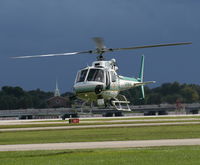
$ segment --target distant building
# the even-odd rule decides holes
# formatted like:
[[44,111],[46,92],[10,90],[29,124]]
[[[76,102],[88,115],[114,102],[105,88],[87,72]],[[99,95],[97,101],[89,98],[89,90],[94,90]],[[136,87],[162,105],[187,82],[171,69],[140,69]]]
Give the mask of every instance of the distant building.
[[60,96],[60,92],[59,90],[57,80],[56,83],[56,87],[54,93],[54,97],[51,98],[47,100],[48,107],[51,108],[59,108],[63,107],[67,108],[71,108],[71,103],[69,97],[64,97]]
[[56,82],[56,87],[54,93],[54,97],[58,97],[59,96],[60,98],[60,91],[59,90],[57,80]]

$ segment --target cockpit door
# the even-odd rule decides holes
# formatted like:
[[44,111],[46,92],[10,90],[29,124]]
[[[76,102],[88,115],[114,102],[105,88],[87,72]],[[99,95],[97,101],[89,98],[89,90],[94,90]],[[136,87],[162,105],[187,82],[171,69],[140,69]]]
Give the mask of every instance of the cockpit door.
[[113,90],[118,90],[119,84],[119,80],[117,75],[116,72],[112,71],[110,71],[110,76],[111,80],[110,81],[110,85]]
[[106,89],[110,89],[110,85],[111,83],[110,78],[110,74],[107,70],[106,72]]

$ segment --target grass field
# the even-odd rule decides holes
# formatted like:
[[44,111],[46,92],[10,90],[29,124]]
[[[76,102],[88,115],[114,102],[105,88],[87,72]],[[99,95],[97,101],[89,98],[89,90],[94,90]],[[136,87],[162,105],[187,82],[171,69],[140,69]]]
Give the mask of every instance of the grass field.
[[95,119],[93,118],[89,119],[85,119],[83,118],[80,120],[87,121],[93,121],[97,120],[95,121],[99,120],[103,121],[110,120],[117,120],[121,119],[126,120],[137,120],[152,119],[177,119],[175,118],[179,119],[183,119],[186,118],[184,119],[191,118],[199,118],[200,120],[200,116],[199,115],[195,116],[196,115],[188,116],[180,116],[176,115],[178,116],[147,116],[143,117],[145,116],[130,117],[127,118],[125,117],[109,118],[103,118],[97,119],[99,118]]
[[43,143],[66,142],[71,142],[104,141],[128,140],[148,140],[159,139],[176,139],[181,138],[179,139],[190,138],[200,138],[200,125],[181,125],[177,126],[154,126],[132,127],[107,128],[96,128],[84,129],[62,130],[57,130],[35,131],[12,132],[0,132],[0,144],[24,144]]
[[[37,123],[33,124],[29,123],[20,125],[21,124],[17,125],[18,124],[14,125],[0,125],[0,129],[13,128],[24,128],[41,127],[49,127],[66,126],[73,126],[90,125],[98,125],[115,124],[132,124],[149,123],[167,123],[184,122],[200,122],[200,120],[183,120],[179,121],[181,120],[165,121],[130,121],[126,120],[126,122],[112,122],[112,120],[109,122],[102,121],[98,122],[95,122],[95,121],[92,123],[80,123],[82,122],[75,124],[69,124],[67,121],[63,122],[56,123],[52,122],[47,124],[48,123],[36,124]],[[1,129],[0,131],[1,133]]]
[[[79,150],[65,150],[43,151],[0,152],[0,165],[21,165],[25,164],[34,165],[46,164],[51,165],[62,165],[66,164],[75,165],[116,165],[120,164],[131,165],[135,164],[148,165],[200,165],[200,146],[180,146],[178,147],[161,147],[139,148],[113,149],[101,149]],[[124,140],[122,141],[131,140],[142,140],[167,139],[200,138],[200,124],[191,125],[187,124],[185,125],[151,126],[125,127],[109,128],[94,128],[80,129],[58,130],[30,131],[2,132],[0,130],[0,145],[9,144],[23,144],[46,143],[76,142],[113,141]],[[184,117],[180,116],[180,117],[150,117],[133,118],[101,119],[86,119],[81,121],[99,121],[95,123],[81,123],[75,125],[86,125],[117,124],[124,123],[122,124],[139,123],[157,123],[180,122],[191,122],[190,118],[200,119],[199,116],[194,117],[192,116]],[[58,121],[60,122],[55,124],[53,120],[52,123],[37,124],[13,125],[0,126],[0,128],[23,128],[38,127],[61,126],[70,126],[75,124],[68,124],[67,121]],[[176,120],[172,121],[143,121],[144,118],[145,120],[152,119],[190,119],[180,121]],[[132,121],[116,123],[111,121],[120,120],[140,120],[142,121]],[[109,120],[112,122],[107,123],[103,122]],[[192,120],[196,122],[200,120]]]
[[71,150],[49,151],[37,151],[15,152],[0,152],[0,164],[5,165],[26,165],[24,164],[33,165],[65,165],[65,164],[74,165],[120,165],[118,164],[125,165],[184,165],[199,165],[200,161],[200,146],[183,146],[179,147],[153,147],[149,148],[119,149],[107,149],[85,150]]
[[[198,115],[192,115],[184,116],[180,116],[176,115],[178,116],[148,116],[142,117],[144,116],[130,117],[120,117],[114,118],[110,117],[108,118],[104,117],[106,118],[80,118],[81,121],[103,121],[118,120],[137,120],[152,119],[182,119],[193,118],[200,119],[200,116]],[[69,120],[67,119],[65,120],[46,120],[41,122],[64,122]],[[36,122],[38,121],[34,121],[32,122]]]

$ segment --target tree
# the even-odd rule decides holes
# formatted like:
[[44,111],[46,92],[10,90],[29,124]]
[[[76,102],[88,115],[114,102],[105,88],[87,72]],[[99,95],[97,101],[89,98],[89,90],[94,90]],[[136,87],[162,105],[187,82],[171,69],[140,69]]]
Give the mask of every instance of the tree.
[[150,93],[152,94],[148,95],[146,99],[147,99],[146,103],[149,104],[161,104],[162,100],[161,102],[162,98],[161,95],[158,93]]
[[22,88],[18,87],[15,87],[6,86],[2,87],[2,92],[7,95],[12,95],[19,98],[19,97],[24,96],[25,93]]
[[199,95],[197,91],[192,88],[188,86],[184,87],[182,90],[181,88],[181,93],[184,99],[184,102],[188,103],[197,102],[199,101]]

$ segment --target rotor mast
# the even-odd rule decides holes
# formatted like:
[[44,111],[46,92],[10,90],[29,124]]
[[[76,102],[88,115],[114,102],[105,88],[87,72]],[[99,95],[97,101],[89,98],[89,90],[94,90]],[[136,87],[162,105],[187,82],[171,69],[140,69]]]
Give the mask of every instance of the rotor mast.
[[94,37],[93,40],[95,42],[96,48],[96,54],[98,54],[97,59],[98,61],[102,61],[106,59],[105,58],[103,55],[106,51],[105,52],[106,47],[104,43],[104,40],[102,38],[98,37]]

